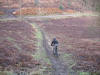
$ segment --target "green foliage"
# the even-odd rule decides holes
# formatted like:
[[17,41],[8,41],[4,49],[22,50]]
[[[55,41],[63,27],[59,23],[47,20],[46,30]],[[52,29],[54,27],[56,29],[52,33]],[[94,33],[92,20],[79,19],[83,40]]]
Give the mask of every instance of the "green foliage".
[[78,71],[78,75],[100,75],[100,72],[84,72]]
[[37,44],[38,48],[37,52],[33,55],[32,55],[35,59],[39,60],[43,60],[45,62],[49,64],[51,64],[50,60],[48,59],[44,49],[41,44],[42,44],[43,37],[41,32],[38,27],[34,24],[30,24],[37,29],[36,34],[36,38],[38,39],[38,43]]
[[36,33],[36,37],[40,39],[42,39],[42,35],[40,31],[39,31]]
[[79,72],[79,75],[90,75],[90,73],[88,72]]
[[100,12],[100,5],[97,5],[96,7],[96,11],[99,12]]
[[60,4],[59,9],[64,10],[64,6],[62,4],[61,6]]

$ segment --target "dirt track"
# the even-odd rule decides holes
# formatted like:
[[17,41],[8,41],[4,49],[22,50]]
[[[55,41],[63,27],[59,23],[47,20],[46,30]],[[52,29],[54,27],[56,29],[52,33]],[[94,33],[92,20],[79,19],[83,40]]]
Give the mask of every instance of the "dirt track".
[[[50,60],[50,61],[52,64],[52,74],[50,75],[68,75],[68,67],[65,65],[61,63],[63,63],[60,57],[57,57],[52,54],[52,50],[49,44],[48,45],[48,40],[47,40],[45,32],[41,29],[39,27],[40,32],[41,31],[43,39],[42,41],[42,45],[45,51],[47,56]],[[75,75],[75,73],[73,74]],[[38,27],[38,26],[37,25],[37,27]]]
[[[99,70],[99,64],[99,60],[98,60],[100,56],[99,56],[98,52],[99,54],[100,47],[100,43],[99,43],[100,41],[98,40],[100,36],[99,34],[100,32],[100,28],[96,21],[97,21],[97,18],[95,17],[79,17],[75,18],[71,18],[63,19],[53,20],[55,19],[51,20],[45,19],[44,20],[38,19],[39,20],[34,19],[31,21],[33,21],[42,28],[43,28],[43,30],[48,34],[43,33],[44,36],[44,34],[47,35],[51,40],[55,35],[59,41],[61,45],[60,46],[60,50],[58,51],[65,53],[63,54],[70,53],[74,56],[76,61],[77,61],[77,64],[74,66],[73,67],[74,70],[83,70],[89,72],[91,72]],[[47,51],[47,54],[48,55],[50,56],[52,60],[53,60],[52,56],[49,55],[51,55],[53,54],[50,52],[49,48],[50,49],[47,44],[45,44],[47,48],[44,49]],[[57,58],[55,62],[57,62],[64,63],[62,62],[61,62],[60,57],[58,60]],[[66,58],[63,60],[67,63],[68,62],[67,58]],[[51,54],[48,54],[49,53],[51,53]],[[66,65],[68,64],[63,64]],[[75,74],[78,75],[80,74]],[[63,55],[62,53],[61,55]]]
[[[50,46],[49,46],[47,41],[48,41],[45,36],[44,32],[42,30],[41,33],[42,31],[43,40],[42,44],[48,56],[48,57],[50,60],[52,64],[52,69],[53,67],[52,71],[52,75],[68,75],[68,71],[67,73],[68,70],[67,65],[66,67],[63,63],[62,65],[62,60],[58,57],[54,57],[52,54],[52,52]],[[8,14],[5,16],[3,16],[3,18],[5,18],[8,17],[6,18],[10,17],[14,17],[11,13],[11,11],[9,11],[5,10],[7,11],[3,10]],[[1,17],[1,18],[2,18],[2,17]]]
[[43,42],[43,47],[44,47],[49,59],[50,59],[50,62],[51,60],[53,70],[52,75],[68,75],[68,71],[67,73],[68,69],[66,65],[65,67],[64,63],[63,65],[61,59],[58,57],[53,56],[52,51],[51,53],[51,48],[49,46],[47,42],[47,40],[44,33],[42,31],[43,39],[44,37]]

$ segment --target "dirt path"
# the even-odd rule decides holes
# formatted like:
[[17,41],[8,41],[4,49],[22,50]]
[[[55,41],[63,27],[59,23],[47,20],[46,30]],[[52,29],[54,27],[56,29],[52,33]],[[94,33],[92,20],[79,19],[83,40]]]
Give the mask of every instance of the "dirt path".
[[68,70],[67,66],[63,65],[62,62],[59,57],[55,57],[53,56],[51,51],[52,51],[48,44],[47,40],[43,31],[42,30],[43,40],[43,46],[48,56],[48,57],[50,60],[51,61],[53,70],[52,75],[68,75],[67,69]]
[[[52,71],[52,75],[68,75],[67,69],[68,70],[67,66],[63,65],[59,57],[55,57],[52,55],[52,51],[48,43],[45,35],[43,31],[40,29],[41,32],[43,37],[42,46],[43,46],[45,50],[47,55],[48,55],[48,57],[50,60],[51,61],[53,70]],[[9,11],[5,12],[7,13],[7,18],[9,17],[13,17],[14,16],[10,13],[13,11]],[[6,18],[6,17],[2,17],[5,18]]]
[[[52,64],[52,74],[50,75],[68,75],[68,67],[66,65],[62,64],[62,61],[60,57],[61,56],[57,57],[53,56],[51,48],[49,44],[48,45],[48,40],[47,40],[45,32],[40,28],[38,27],[40,26],[37,26],[41,32],[42,34],[43,39],[41,44],[42,44],[43,47],[45,51],[47,56],[50,60]],[[27,22],[31,23],[30,22],[29,19]]]

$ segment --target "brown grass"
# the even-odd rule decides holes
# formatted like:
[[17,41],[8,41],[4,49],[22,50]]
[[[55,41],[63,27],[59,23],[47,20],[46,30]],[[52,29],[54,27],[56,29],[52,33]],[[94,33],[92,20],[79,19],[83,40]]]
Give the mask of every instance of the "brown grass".
[[[55,20],[48,20],[45,24],[45,21],[35,21],[40,24],[37,25],[40,25],[46,32],[51,40],[55,37],[57,38],[60,44],[59,47],[59,54],[60,52],[63,53],[70,53],[74,56],[76,61],[77,61],[77,63],[74,67],[73,65],[73,69],[77,70],[92,71],[96,71],[100,70],[100,60],[99,60],[100,58],[100,34],[99,36],[100,32],[100,26],[97,26],[95,23],[95,21],[98,19],[95,17],[81,17],[77,18],[71,18]],[[97,39],[98,39],[99,39],[98,41]]]
[[0,11],[0,15],[4,15],[4,12],[2,11]]
[[[36,15],[41,14],[42,15],[55,14],[61,14],[65,12],[66,13],[75,13],[75,11],[73,10],[67,10],[63,11],[58,8],[22,8],[22,14],[25,15]],[[20,10],[18,10],[12,13],[15,15],[19,15],[20,14]]]
[[3,22],[0,22],[0,35],[3,35],[1,36],[0,37],[0,66],[4,67],[5,68],[9,66],[12,66],[13,68],[16,67],[25,67],[34,68],[35,63],[38,62],[30,55],[33,55],[35,52],[37,47],[36,46],[36,41],[37,39],[35,37],[35,32],[36,32],[34,28],[32,28],[32,26],[24,22],[15,21],[11,21],[5,22],[1,21]]

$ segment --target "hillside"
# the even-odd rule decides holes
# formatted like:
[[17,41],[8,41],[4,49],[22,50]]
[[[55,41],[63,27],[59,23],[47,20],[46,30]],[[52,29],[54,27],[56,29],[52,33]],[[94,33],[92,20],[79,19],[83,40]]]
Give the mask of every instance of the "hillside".
[[13,21],[4,22],[0,21],[0,35],[3,35],[1,36],[0,37],[0,67],[2,70],[10,67],[10,69],[14,69],[19,67],[20,69],[21,67],[34,68],[35,66],[35,62],[37,62],[32,56],[36,51],[36,44],[35,42],[37,41],[35,37],[35,29],[32,29],[32,27],[26,23],[25,22]]
[[[49,39],[48,43],[50,44],[50,43],[55,36],[59,42],[59,47],[58,51],[60,55],[60,57],[63,62],[63,64],[67,65],[68,66],[69,64],[70,69],[76,70],[75,71],[75,72],[79,71],[88,72],[99,72],[100,70],[100,60],[99,62],[100,54],[100,34],[99,36],[100,32],[100,27],[97,23],[97,17],[74,17],[76,18],[71,17],[70,18],[62,19],[56,19],[40,20],[36,19],[38,20],[33,19],[32,21],[38,23],[36,24],[40,25],[40,27],[44,29],[46,35],[48,35],[48,41]],[[88,75],[92,75],[92,74],[85,74]],[[78,74],[76,75],[80,75],[82,74]],[[72,60],[73,58],[75,60]],[[95,74],[93,74],[93,75],[96,75]],[[98,75],[100,74],[96,74],[97,75]],[[83,75],[85,75],[84,73]],[[71,58],[72,56],[72,59]]]
[[[66,9],[68,8],[72,9],[81,10],[82,12],[83,8],[85,10],[93,10],[98,9],[99,5],[99,0],[94,0],[96,1],[92,0],[21,0],[22,3],[22,7],[55,7],[59,8],[61,6]],[[0,5],[5,7],[9,6],[12,7],[19,7],[20,1],[20,0],[7,0],[9,1],[5,0],[0,0]]]
[[[61,1],[57,0],[18,0],[20,1],[14,0],[7,0],[9,1],[5,0],[4,1],[2,0],[0,2],[0,7],[1,5],[0,10],[0,15],[4,15],[9,13],[10,14],[16,15],[20,15],[20,7],[21,9],[21,14],[26,16],[27,15],[46,15],[57,14],[61,14],[65,13],[63,14],[70,13],[80,12],[84,13],[84,12],[88,13],[95,12],[99,12],[100,10],[100,8],[99,1],[95,0],[96,1],[91,0],[93,1],[89,0],[88,1],[86,0],[59,0]],[[8,10],[10,9],[11,11]]]
[[[0,0],[0,75],[100,75],[100,22],[99,24],[100,19],[100,15],[98,14],[100,11],[100,0]],[[52,46],[52,41],[56,41],[57,45],[56,44]]]

